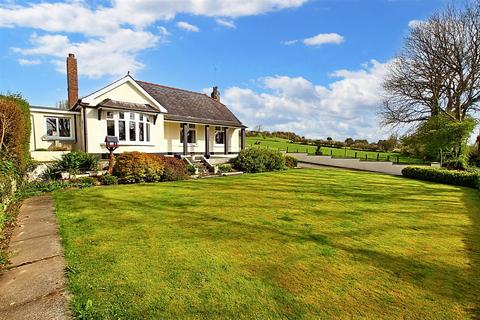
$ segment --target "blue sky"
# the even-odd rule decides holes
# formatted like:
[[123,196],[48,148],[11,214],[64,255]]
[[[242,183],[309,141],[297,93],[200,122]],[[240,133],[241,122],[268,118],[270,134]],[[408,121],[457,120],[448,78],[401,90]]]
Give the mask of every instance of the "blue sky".
[[66,97],[65,56],[71,51],[78,57],[80,94],[85,95],[131,71],[133,78],[207,93],[212,85],[220,86],[223,101],[249,126],[261,125],[270,130],[291,130],[313,137],[331,136],[340,140],[350,136],[375,140],[389,134],[387,130],[379,128],[376,114],[381,101],[380,84],[390,61],[401,47],[411,21],[424,19],[448,2],[441,0],[191,0],[182,1],[119,0],[115,1],[28,1],[4,1],[0,6],[0,91],[20,92],[34,105],[51,106]]

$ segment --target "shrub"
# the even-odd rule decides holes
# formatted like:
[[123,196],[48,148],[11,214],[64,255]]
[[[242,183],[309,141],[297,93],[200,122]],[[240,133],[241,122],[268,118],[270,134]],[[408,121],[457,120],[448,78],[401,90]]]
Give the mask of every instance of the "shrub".
[[162,157],[164,164],[164,171],[161,180],[164,181],[173,181],[184,180],[188,178],[189,171],[186,164],[183,160],[172,157]]
[[191,165],[193,164],[188,164],[187,167],[187,171],[189,174],[190,175],[194,175],[196,173],[196,169],[195,166]]
[[231,164],[219,164],[218,167],[218,172],[223,173],[232,172],[233,169]]
[[402,175],[406,177],[421,180],[430,181],[448,184],[477,188],[479,187],[480,179],[480,175],[478,172],[470,171],[464,171],[448,170],[443,168],[421,167],[414,166],[410,166],[402,169]]
[[297,167],[298,162],[296,158],[292,156],[288,155],[285,155],[285,163],[288,168],[293,168]]
[[56,168],[60,171],[67,171],[71,173],[75,173],[87,171],[92,170],[96,170],[98,162],[98,159],[94,155],[83,152],[76,151],[68,153],[62,155],[60,160],[56,161]]
[[457,170],[466,171],[468,168],[468,164],[466,160],[462,159],[457,159],[459,160],[453,160],[445,161],[442,165],[443,167],[448,169],[451,170]]
[[86,188],[97,185],[99,184],[98,180],[92,177],[81,177],[76,180],[72,181],[75,186],[82,188]]
[[26,164],[30,158],[29,148],[31,124],[30,119],[30,110],[28,102],[18,94],[12,95],[0,95],[0,155],[6,159],[14,161],[20,172],[24,172]]
[[108,174],[105,174],[100,177],[100,181],[102,185],[114,185],[118,184],[118,178],[115,176],[111,175],[107,173]]
[[157,155],[137,152],[125,152],[118,156],[117,156],[114,168],[114,175],[118,177],[120,182],[125,183],[152,182],[160,181],[164,172],[164,161],[162,157]]
[[234,161],[234,166],[239,170],[252,173],[270,171],[280,170],[284,169],[285,165],[285,159],[283,155],[278,151],[272,150],[255,147],[253,148],[245,149],[240,152],[238,156]]

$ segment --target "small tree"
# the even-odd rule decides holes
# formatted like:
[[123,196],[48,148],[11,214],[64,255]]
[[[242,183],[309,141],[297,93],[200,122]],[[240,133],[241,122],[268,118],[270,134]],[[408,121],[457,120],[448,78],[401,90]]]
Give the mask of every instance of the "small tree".
[[476,120],[470,117],[466,118],[462,121],[453,120],[447,116],[443,115],[437,115],[421,125],[414,134],[403,140],[406,145],[413,145],[426,157],[433,160],[439,160],[443,162],[452,160],[466,163],[468,156],[468,140],[476,124]]

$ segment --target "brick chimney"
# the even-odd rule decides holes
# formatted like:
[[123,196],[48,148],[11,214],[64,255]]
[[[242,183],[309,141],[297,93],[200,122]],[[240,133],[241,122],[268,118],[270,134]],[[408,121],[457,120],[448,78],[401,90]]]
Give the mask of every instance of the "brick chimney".
[[213,88],[213,92],[212,90],[211,97],[215,100],[216,100],[220,102],[220,91],[219,91],[217,86],[216,86],[214,87]]
[[66,62],[67,72],[68,100],[68,104],[69,108],[74,106],[78,99],[78,78],[77,65],[77,61],[74,54],[69,53]]

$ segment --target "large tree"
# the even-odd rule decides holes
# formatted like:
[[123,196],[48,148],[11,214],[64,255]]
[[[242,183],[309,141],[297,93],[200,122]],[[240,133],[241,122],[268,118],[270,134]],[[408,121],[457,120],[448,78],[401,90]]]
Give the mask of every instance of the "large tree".
[[381,114],[385,125],[416,124],[423,122],[438,114],[444,114],[453,120],[462,121],[469,115],[473,115],[480,110],[480,0],[476,0],[467,4],[462,10],[451,6],[436,14],[425,21],[416,23],[411,29],[400,54],[393,60],[384,84],[385,98]]

